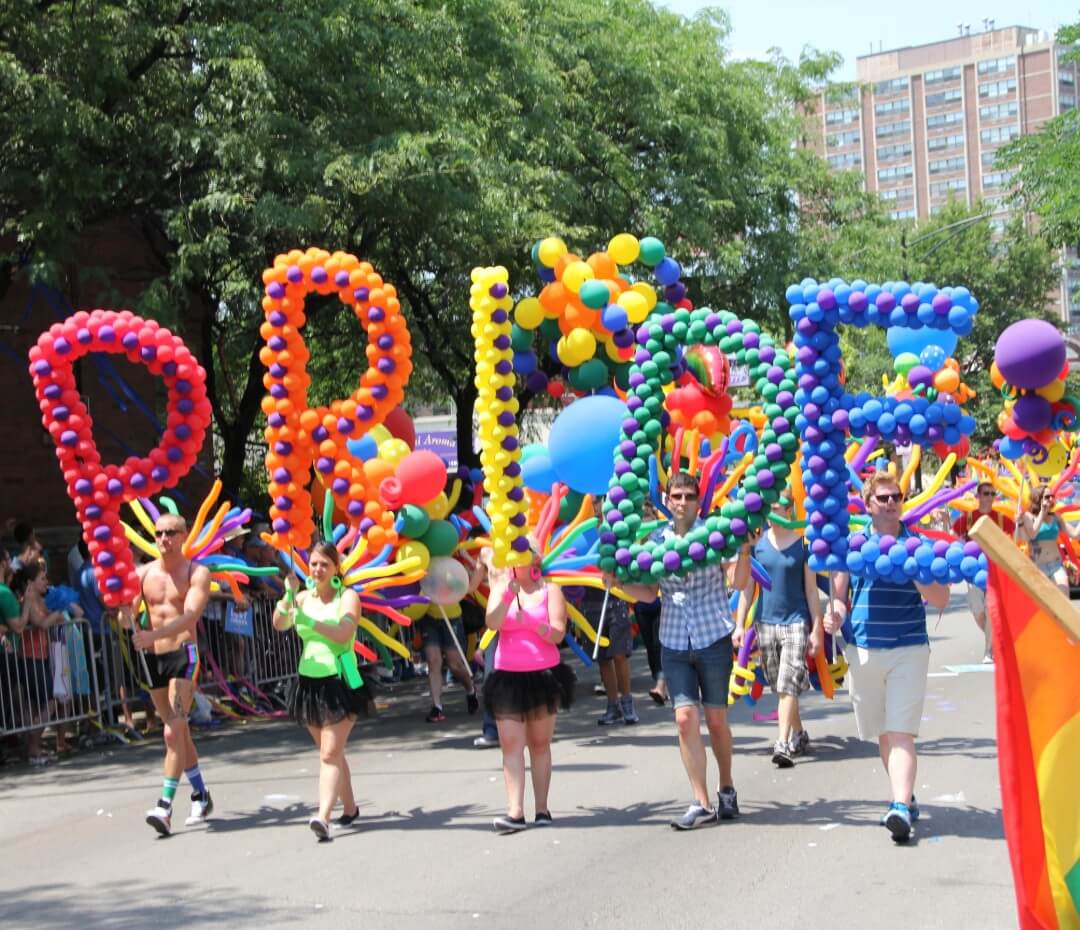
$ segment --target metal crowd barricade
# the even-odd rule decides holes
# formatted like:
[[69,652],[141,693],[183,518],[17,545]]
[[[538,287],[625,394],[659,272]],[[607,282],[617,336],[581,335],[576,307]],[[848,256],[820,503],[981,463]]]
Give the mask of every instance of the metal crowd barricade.
[[27,657],[11,637],[0,643],[0,737],[96,718],[99,714],[100,698],[98,659],[90,626],[86,618],[70,618],[49,629],[49,658]]

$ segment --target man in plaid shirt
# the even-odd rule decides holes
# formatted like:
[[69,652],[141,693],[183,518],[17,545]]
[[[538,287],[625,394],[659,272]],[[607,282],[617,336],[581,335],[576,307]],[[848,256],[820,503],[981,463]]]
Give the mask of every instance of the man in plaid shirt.
[[[737,794],[733,784],[731,734],[726,714],[733,659],[732,634],[735,628],[728,598],[728,582],[738,591],[748,586],[750,579],[750,550],[753,540],[745,541],[733,566],[705,565],[682,577],[666,576],[657,585],[621,584],[622,589],[636,599],[650,601],[661,595],[660,641],[663,672],[673,701],[681,755],[695,797],[684,815],[671,822],[674,829],[688,830],[719,819],[730,820],[738,815]],[[673,524],[660,531],[658,538],[687,535],[698,523],[699,491],[694,477],[681,471],[672,476],[667,492],[667,503],[673,515]],[[720,770],[719,811],[712,809],[707,785],[706,754],[701,734],[699,704],[703,706],[713,752]],[[615,584],[614,578],[606,575],[606,584]]]

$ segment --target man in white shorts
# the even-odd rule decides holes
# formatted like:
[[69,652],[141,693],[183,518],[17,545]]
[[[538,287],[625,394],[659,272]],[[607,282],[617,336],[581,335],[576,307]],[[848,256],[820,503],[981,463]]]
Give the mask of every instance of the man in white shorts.
[[[906,842],[920,813],[913,793],[917,764],[914,740],[919,730],[927,681],[929,643],[923,599],[934,609],[943,610],[949,602],[949,586],[910,581],[900,584],[880,579],[856,581],[849,614],[847,599],[850,577],[846,572],[834,575],[834,593],[825,617],[825,630],[834,634],[847,620],[845,657],[849,663],[848,680],[860,739],[878,741],[881,758],[889,778],[893,800],[882,821],[896,842]],[[903,495],[895,478],[889,472],[877,472],[864,483],[863,495],[874,533],[901,539],[909,534],[900,521]]]

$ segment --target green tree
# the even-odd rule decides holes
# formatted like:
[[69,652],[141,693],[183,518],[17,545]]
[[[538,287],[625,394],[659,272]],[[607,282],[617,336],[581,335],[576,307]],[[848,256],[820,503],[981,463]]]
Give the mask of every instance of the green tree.
[[[1038,133],[1021,137],[998,152],[998,164],[1013,170],[1018,184],[1012,197],[1014,205],[1039,216],[1041,230],[1050,242],[1056,245],[1076,245],[1080,240],[1080,110],[1073,108],[1048,121]],[[1080,60],[1080,22],[1063,28],[1057,33],[1057,42],[1071,48],[1062,60]]]

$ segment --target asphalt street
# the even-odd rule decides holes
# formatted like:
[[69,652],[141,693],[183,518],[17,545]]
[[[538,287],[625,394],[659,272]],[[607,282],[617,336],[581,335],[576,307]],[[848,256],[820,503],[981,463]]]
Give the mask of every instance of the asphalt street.
[[411,681],[384,692],[387,707],[352,733],[350,761],[362,816],[330,844],[317,844],[305,824],[315,809],[318,758],[307,734],[288,722],[234,724],[197,732],[202,768],[215,798],[216,814],[207,825],[185,830],[188,786],[180,787],[174,836],[159,839],[142,819],[160,791],[160,741],[87,753],[44,770],[0,768],[1,924],[6,928],[286,927],[431,928],[745,928],[1003,928],[1016,926],[1012,884],[1002,826],[996,760],[993,675],[981,666],[981,638],[956,587],[949,612],[931,621],[932,651],[917,782],[923,814],[912,843],[895,847],[879,820],[887,805],[887,784],[875,746],[859,742],[846,692],[831,701],[812,693],[802,705],[813,752],[791,770],[776,770],[769,759],[775,723],[754,719],[775,709],[772,697],[731,710],[741,819],[680,834],[667,825],[690,801],[670,711],[649,702],[644,652],[634,654],[640,725],[602,729],[594,723],[605,703],[591,692],[597,673],[580,668],[577,704],[558,723],[552,796],[554,828],[497,837],[489,824],[505,803],[499,751],[472,748],[480,719],[467,716],[460,687],[446,693],[447,723],[425,724],[426,693]]

